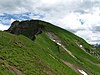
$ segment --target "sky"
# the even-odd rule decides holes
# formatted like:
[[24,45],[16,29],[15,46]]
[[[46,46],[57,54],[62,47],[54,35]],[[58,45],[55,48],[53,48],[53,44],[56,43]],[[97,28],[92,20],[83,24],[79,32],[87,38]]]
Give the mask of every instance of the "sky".
[[13,21],[18,20],[23,20],[38,19],[46,21],[51,23],[55,25],[70,31],[75,34],[85,39],[88,43],[92,44],[96,44],[96,43],[100,44],[100,0],[1,0],[0,3],[0,30],[7,30],[10,26]]

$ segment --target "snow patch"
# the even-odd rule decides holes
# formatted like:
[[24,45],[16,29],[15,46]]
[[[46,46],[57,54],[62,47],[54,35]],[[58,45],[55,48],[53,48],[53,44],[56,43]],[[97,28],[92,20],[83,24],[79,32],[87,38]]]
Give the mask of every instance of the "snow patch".
[[81,48],[84,46],[80,45],[80,49]]
[[52,40],[55,42],[57,40]]
[[84,71],[79,69],[78,71],[83,75],[89,75]]
[[58,45],[62,45],[58,42],[57,43]]

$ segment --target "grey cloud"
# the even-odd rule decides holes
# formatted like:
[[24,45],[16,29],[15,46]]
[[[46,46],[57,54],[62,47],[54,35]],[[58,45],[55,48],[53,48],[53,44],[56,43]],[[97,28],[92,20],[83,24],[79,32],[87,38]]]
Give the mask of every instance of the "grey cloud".
[[100,44],[100,40],[92,40],[89,42],[95,43],[96,45],[96,43]]
[[76,30],[70,29],[66,29],[73,33],[76,33],[78,31]]
[[100,32],[100,26],[96,26],[95,25],[94,30]]
[[46,12],[50,14],[50,12],[54,11],[53,12],[53,13],[57,13],[58,12],[62,13],[66,14],[64,13],[75,11],[73,12],[85,13],[84,9],[85,11],[85,9],[89,9],[93,7],[94,6],[100,6],[100,1],[98,2],[99,1],[94,1],[94,2],[90,0],[83,0],[83,2],[80,2],[79,0],[76,2],[73,1],[72,3],[67,3],[69,2],[64,0],[64,3],[63,1],[60,3],[54,5],[50,5],[41,3],[41,0],[23,0],[25,1],[21,0],[3,0],[1,1],[0,2],[0,10],[1,8],[0,12],[8,12],[6,11],[10,12],[19,11],[23,11],[23,9],[27,11],[32,11],[30,12],[38,10],[39,11]]
[[16,8],[21,6],[22,4],[23,3],[19,0],[2,0],[0,3],[0,8],[2,8],[1,11],[3,10],[3,11],[7,10],[5,11],[12,10],[16,10]]
[[91,8],[93,7],[93,2],[92,2],[89,0],[85,0],[80,4],[80,8],[86,8],[84,9],[88,8],[86,9]]
[[[91,12],[93,8],[98,7],[100,8],[100,1],[98,0],[93,0],[95,1],[91,0],[83,0],[83,2],[82,2],[78,5],[77,9],[74,10],[74,12],[77,12],[82,14],[89,13]],[[85,11],[88,10],[90,11]]]
[[[23,0],[25,1],[21,0],[3,0],[1,1],[0,2],[0,11],[1,13],[8,12],[9,13],[10,12],[14,13],[13,12],[17,11],[18,14],[18,11],[22,11],[23,13],[23,9],[27,11],[31,11],[33,6],[34,8],[36,5],[38,0],[32,0],[34,1],[30,0]],[[25,11],[24,10],[24,12],[25,12]]]
[[96,26],[94,25],[90,30],[94,33],[99,33],[100,31],[100,26]]
[[73,33],[77,33],[79,31],[84,31],[86,29],[81,29],[83,28],[79,29],[66,29]]

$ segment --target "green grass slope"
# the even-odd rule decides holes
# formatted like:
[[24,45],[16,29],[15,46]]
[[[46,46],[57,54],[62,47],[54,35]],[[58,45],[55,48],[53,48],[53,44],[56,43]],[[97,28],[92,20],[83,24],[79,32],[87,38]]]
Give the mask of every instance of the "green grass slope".
[[[39,21],[39,24],[43,24],[45,27],[45,28],[41,34],[37,35],[35,40],[33,41],[26,37],[22,35],[16,35],[5,32],[0,31],[0,75],[81,75],[83,74],[79,71],[83,71],[88,75],[100,75],[100,60],[95,57],[95,55],[100,55],[92,48],[93,47],[79,37],[73,34],[72,33],[58,27],[52,25],[48,23],[45,23],[41,21]],[[82,47],[79,46],[82,45]]]

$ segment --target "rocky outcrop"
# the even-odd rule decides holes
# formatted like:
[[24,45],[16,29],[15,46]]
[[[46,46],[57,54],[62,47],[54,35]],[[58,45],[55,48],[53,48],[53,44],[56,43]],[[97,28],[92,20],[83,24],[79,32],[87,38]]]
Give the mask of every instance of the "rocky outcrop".
[[42,31],[44,28],[44,26],[40,24],[39,25],[39,20],[27,20],[23,21],[14,21],[11,25],[11,27],[6,31],[12,33],[13,34],[17,34],[17,35],[21,34],[33,40],[35,39],[35,35],[37,35],[41,33],[42,33]]

